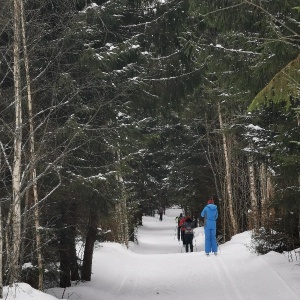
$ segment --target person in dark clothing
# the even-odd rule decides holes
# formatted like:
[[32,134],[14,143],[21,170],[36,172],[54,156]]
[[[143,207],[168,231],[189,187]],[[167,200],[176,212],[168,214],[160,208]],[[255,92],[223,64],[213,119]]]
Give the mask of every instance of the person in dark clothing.
[[181,231],[181,227],[180,222],[183,217],[183,215],[181,212],[180,215],[176,217],[177,225],[177,235],[178,241],[182,240]]
[[158,211],[160,217],[159,220],[162,221],[163,217],[163,213],[164,211],[162,207],[160,207]]
[[187,216],[183,225],[184,229],[184,238],[185,242],[186,252],[189,252],[189,248],[190,248],[190,252],[193,252],[193,241],[194,233],[193,231],[194,227],[194,223],[192,219],[188,216]]

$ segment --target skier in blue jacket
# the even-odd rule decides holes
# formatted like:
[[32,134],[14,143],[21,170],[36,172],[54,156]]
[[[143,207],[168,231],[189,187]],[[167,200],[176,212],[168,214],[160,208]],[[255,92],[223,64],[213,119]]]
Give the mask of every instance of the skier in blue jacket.
[[208,199],[208,203],[202,211],[201,213],[201,217],[204,217],[204,221],[205,241],[205,252],[207,256],[211,252],[212,252],[216,255],[217,255],[217,251],[216,230],[216,221],[218,217],[218,211],[213,199]]

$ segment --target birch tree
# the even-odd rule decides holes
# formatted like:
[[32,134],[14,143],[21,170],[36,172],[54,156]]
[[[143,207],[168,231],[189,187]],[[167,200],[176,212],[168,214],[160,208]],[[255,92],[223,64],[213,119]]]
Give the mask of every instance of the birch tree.
[[30,176],[32,183],[33,194],[34,200],[34,214],[35,232],[36,246],[38,266],[39,274],[39,278],[38,289],[41,290],[43,289],[43,267],[41,245],[41,241],[39,215],[38,190],[37,186],[36,165],[35,140],[34,124],[33,119],[34,118],[32,101],[31,84],[29,65],[29,59],[28,54],[26,37],[25,20],[25,15],[23,1],[21,0],[21,22],[22,36],[23,52],[26,78],[27,90],[28,113],[29,127],[29,134],[30,156]]
[[14,91],[15,113],[14,147],[14,154],[12,178],[13,194],[11,210],[12,218],[12,230],[13,234],[12,241],[12,245],[11,272],[10,283],[13,283],[17,281],[19,276],[19,262],[21,239],[21,186],[20,182],[21,176],[21,160],[22,138],[22,110],[21,87],[20,62],[21,29],[21,0],[14,0],[13,17],[14,40],[13,45],[14,61],[14,65],[13,69],[14,73]]
[[223,121],[223,115],[222,115],[220,103],[217,104],[218,108],[218,113],[219,121],[221,132],[223,142],[223,146],[225,162],[225,167],[226,173],[225,177],[226,185],[227,199],[229,211],[230,221],[232,229],[232,235],[234,235],[238,233],[238,226],[234,211],[233,194],[231,166],[230,153],[230,151],[228,147],[228,143],[225,131],[225,129]]
[[257,194],[256,181],[255,168],[252,155],[249,155],[248,166],[249,173],[250,193],[250,200],[251,206],[250,204],[249,219],[249,223],[250,229],[251,229],[256,233],[258,232],[259,226],[259,222],[258,203]]

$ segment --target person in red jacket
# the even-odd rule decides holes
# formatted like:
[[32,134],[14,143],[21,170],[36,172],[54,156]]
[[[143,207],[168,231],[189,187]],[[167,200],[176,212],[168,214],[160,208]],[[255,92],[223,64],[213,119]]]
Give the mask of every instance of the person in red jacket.
[[181,239],[183,243],[184,246],[185,244],[185,238],[184,240],[185,228],[184,229],[183,225],[186,220],[186,217],[183,216],[180,221],[179,225],[181,229]]
[[183,215],[184,214],[180,213],[181,214],[174,219],[177,221],[177,237],[178,241],[182,240],[181,231],[181,229],[180,222],[183,217]]

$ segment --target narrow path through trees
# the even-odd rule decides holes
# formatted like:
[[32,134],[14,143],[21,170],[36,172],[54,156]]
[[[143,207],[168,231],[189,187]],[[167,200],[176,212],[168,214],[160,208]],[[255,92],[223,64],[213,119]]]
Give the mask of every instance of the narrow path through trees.
[[[295,300],[300,300],[300,292],[292,279],[300,275],[300,270],[293,265],[288,263],[283,255],[272,253],[262,256],[251,253],[249,249],[250,239],[250,233],[246,232],[234,236],[232,240],[220,246],[219,256],[206,257],[203,250],[204,242],[203,227],[195,228],[196,251],[192,253],[185,253],[183,248],[177,240],[175,218],[181,211],[177,209],[167,209],[162,222],[158,220],[158,216],[154,217],[147,216],[143,217],[143,226],[139,227],[138,236],[138,244],[130,243],[129,249],[117,243],[101,243],[94,253],[92,282],[82,283],[77,287],[73,287],[66,289],[71,300],[81,299],[71,295],[80,295],[80,291],[86,291],[80,296],[86,300],[102,299],[119,300],[151,300],[155,299],[164,300],[194,299],[229,300],[280,300],[284,299]],[[55,289],[48,291],[59,297],[61,290]],[[285,269],[281,269],[284,264]]]

